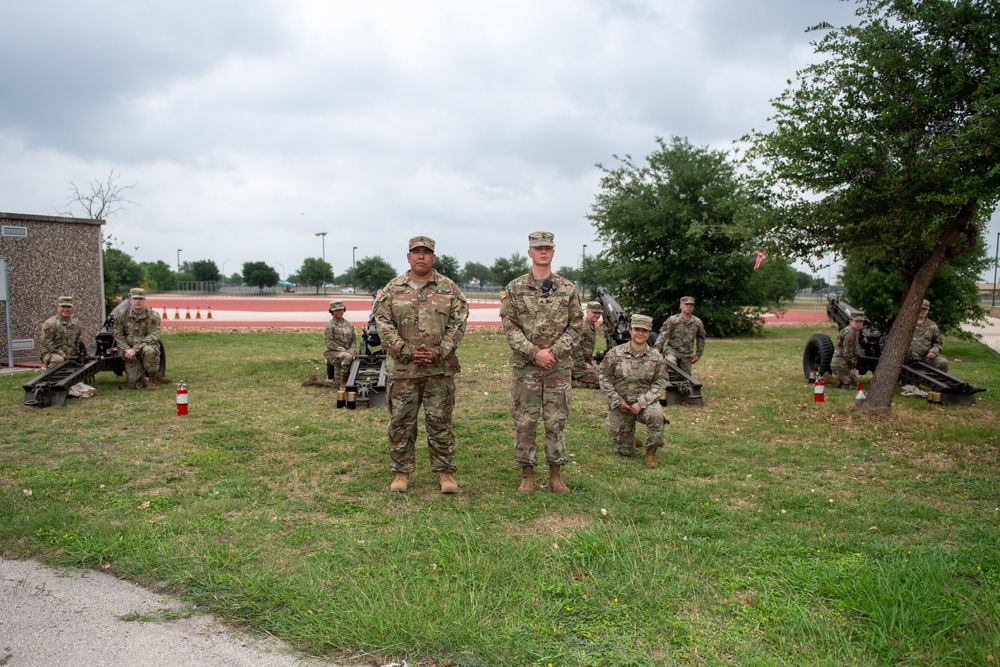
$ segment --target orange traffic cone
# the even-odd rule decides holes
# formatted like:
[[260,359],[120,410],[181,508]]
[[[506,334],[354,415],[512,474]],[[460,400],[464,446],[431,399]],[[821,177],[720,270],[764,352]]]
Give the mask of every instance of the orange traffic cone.
[[174,319],[176,320],[180,319],[179,312],[179,311],[175,306],[175,312]]
[[196,315],[195,319],[201,319],[200,307],[199,305],[196,309]]
[[207,310],[207,319],[213,319],[212,314],[211,307],[209,306]]
[[186,314],[185,319],[192,319],[189,307],[186,310]]
[[163,320],[168,319],[168,315],[166,309],[166,308],[164,305],[161,319]]

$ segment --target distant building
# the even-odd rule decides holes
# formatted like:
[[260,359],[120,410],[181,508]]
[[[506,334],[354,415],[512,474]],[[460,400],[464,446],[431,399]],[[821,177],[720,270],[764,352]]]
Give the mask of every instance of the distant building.
[[0,302],[0,364],[6,365],[8,359],[7,334],[9,324],[14,363],[38,360],[40,355],[41,327],[45,320],[55,314],[55,304],[58,296],[72,296],[74,300],[74,317],[80,321],[84,341],[89,347],[104,320],[102,249],[102,220],[6,213],[0,212],[0,258],[7,264],[10,313],[10,322],[5,321],[5,310]]

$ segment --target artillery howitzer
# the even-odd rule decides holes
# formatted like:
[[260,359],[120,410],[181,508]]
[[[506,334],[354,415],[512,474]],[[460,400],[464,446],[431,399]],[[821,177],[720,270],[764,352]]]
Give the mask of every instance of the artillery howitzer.
[[[975,404],[975,393],[985,391],[929,365],[921,362],[904,362],[897,382],[927,387],[933,392],[940,394],[940,402],[948,404]],[[828,334],[816,333],[807,341],[803,356],[803,369],[806,379],[811,382],[831,370],[831,361],[836,347]],[[859,347],[858,351],[857,372],[862,375],[870,371],[874,374],[888,339],[866,319],[858,337]],[[849,325],[852,316],[857,310],[838,297],[828,297],[827,315],[841,329]]]
[[[79,382],[90,383],[97,372],[110,371],[121,377],[125,371],[124,361],[120,355],[118,345],[114,338],[114,322],[116,317],[130,307],[130,301],[127,297],[109,314],[97,336],[89,354],[81,341],[76,355],[42,373],[23,385],[25,392],[24,405],[37,407],[60,406],[64,404],[71,387]],[[158,371],[159,377],[165,377],[166,363],[166,355],[162,342],[159,342],[160,354],[160,365]]]
[[375,322],[375,313],[378,295],[372,302],[372,310],[366,329],[362,334],[357,353],[352,364],[346,384],[347,406],[352,407],[359,405],[365,407],[386,406],[386,354],[382,346]]
[[[606,345],[607,350],[630,341],[630,321],[623,309],[605,287],[597,287],[597,298],[601,305]],[[702,383],[671,362],[665,361],[668,372],[668,381],[666,387],[666,400],[668,405],[683,403],[700,406],[704,404],[701,392]],[[655,345],[658,335],[656,331],[651,331],[648,345]],[[599,364],[603,358],[603,352],[594,357]]]

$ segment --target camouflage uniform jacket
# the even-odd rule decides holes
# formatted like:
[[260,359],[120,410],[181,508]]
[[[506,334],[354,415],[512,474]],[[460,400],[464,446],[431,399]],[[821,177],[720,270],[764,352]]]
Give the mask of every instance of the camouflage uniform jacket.
[[601,391],[611,409],[615,408],[623,401],[630,405],[637,402],[644,409],[659,400],[667,382],[667,373],[662,354],[648,344],[642,352],[633,351],[630,343],[624,343],[615,347],[606,354],[599,368],[599,375]]
[[596,330],[594,324],[585,316],[582,322],[579,339],[573,349],[573,358],[574,366],[581,367],[588,363],[593,363],[594,359],[594,351],[596,344]]
[[911,358],[922,359],[929,353],[940,354],[943,343],[943,338],[937,325],[929,319],[925,319],[923,323],[917,323],[914,330],[908,353]]
[[122,350],[133,349],[139,345],[156,345],[159,341],[161,316],[155,311],[146,306],[139,314],[134,313],[132,309],[128,308],[122,313],[115,317],[114,326],[115,339]]
[[574,345],[579,337],[583,316],[579,296],[572,282],[556,274],[551,275],[552,286],[547,295],[542,294],[542,281],[535,280],[530,272],[509,282],[501,297],[500,314],[503,328],[507,341],[512,350],[510,365],[518,367],[532,367],[535,355],[542,349],[550,349],[557,360],[555,367],[569,368],[572,364],[571,356]]
[[[406,273],[390,281],[383,289],[377,300],[375,314],[376,327],[383,346],[387,352],[387,372],[390,378],[418,378],[439,375],[453,375],[461,370],[456,350],[465,333],[469,310],[466,297],[452,280],[436,271],[421,288]],[[434,350],[434,360],[429,366],[420,367],[412,362],[413,349],[422,343]]]
[[62,318],[56,315],[43,322],[42,331],[42,354],[58,354],[64,357],[72,356],[77,353],[82,331],[79,322],[74,318]]
[[841,357],[849,368],[856,368],[859,355],[858,348],[858,339],[860,332],[856,330],[849,324],[838,333],[836,346],[834,354],[834,358]]
[[325,349],[328,352],[351,352],[355,343],[356,333],[353,324],[345,318],[338,320],[332,317],[327,324],[324,331]]
[[665,354],[670,351],[680,356],[702,356],[705,344],[706,332],[702,321],[696,316],[692,316],[691,320],[685,320],[682,314],[678,313],[669,317],[661,327],[656,344],[656,349]]

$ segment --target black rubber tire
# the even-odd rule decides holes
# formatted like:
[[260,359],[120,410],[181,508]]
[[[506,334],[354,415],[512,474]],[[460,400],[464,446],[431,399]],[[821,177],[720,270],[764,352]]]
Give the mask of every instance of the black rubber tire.
[[830,371],[830,365],[835,349],[831,339],[827,334],[818,333],[810,337],[806,344],[803,355],[803,369],[806,380],[820,376]]
[[166,353],[162,341],[158,341],[158,345],[160,350],[160,361],[158,371],[159,377],[166,377]]

